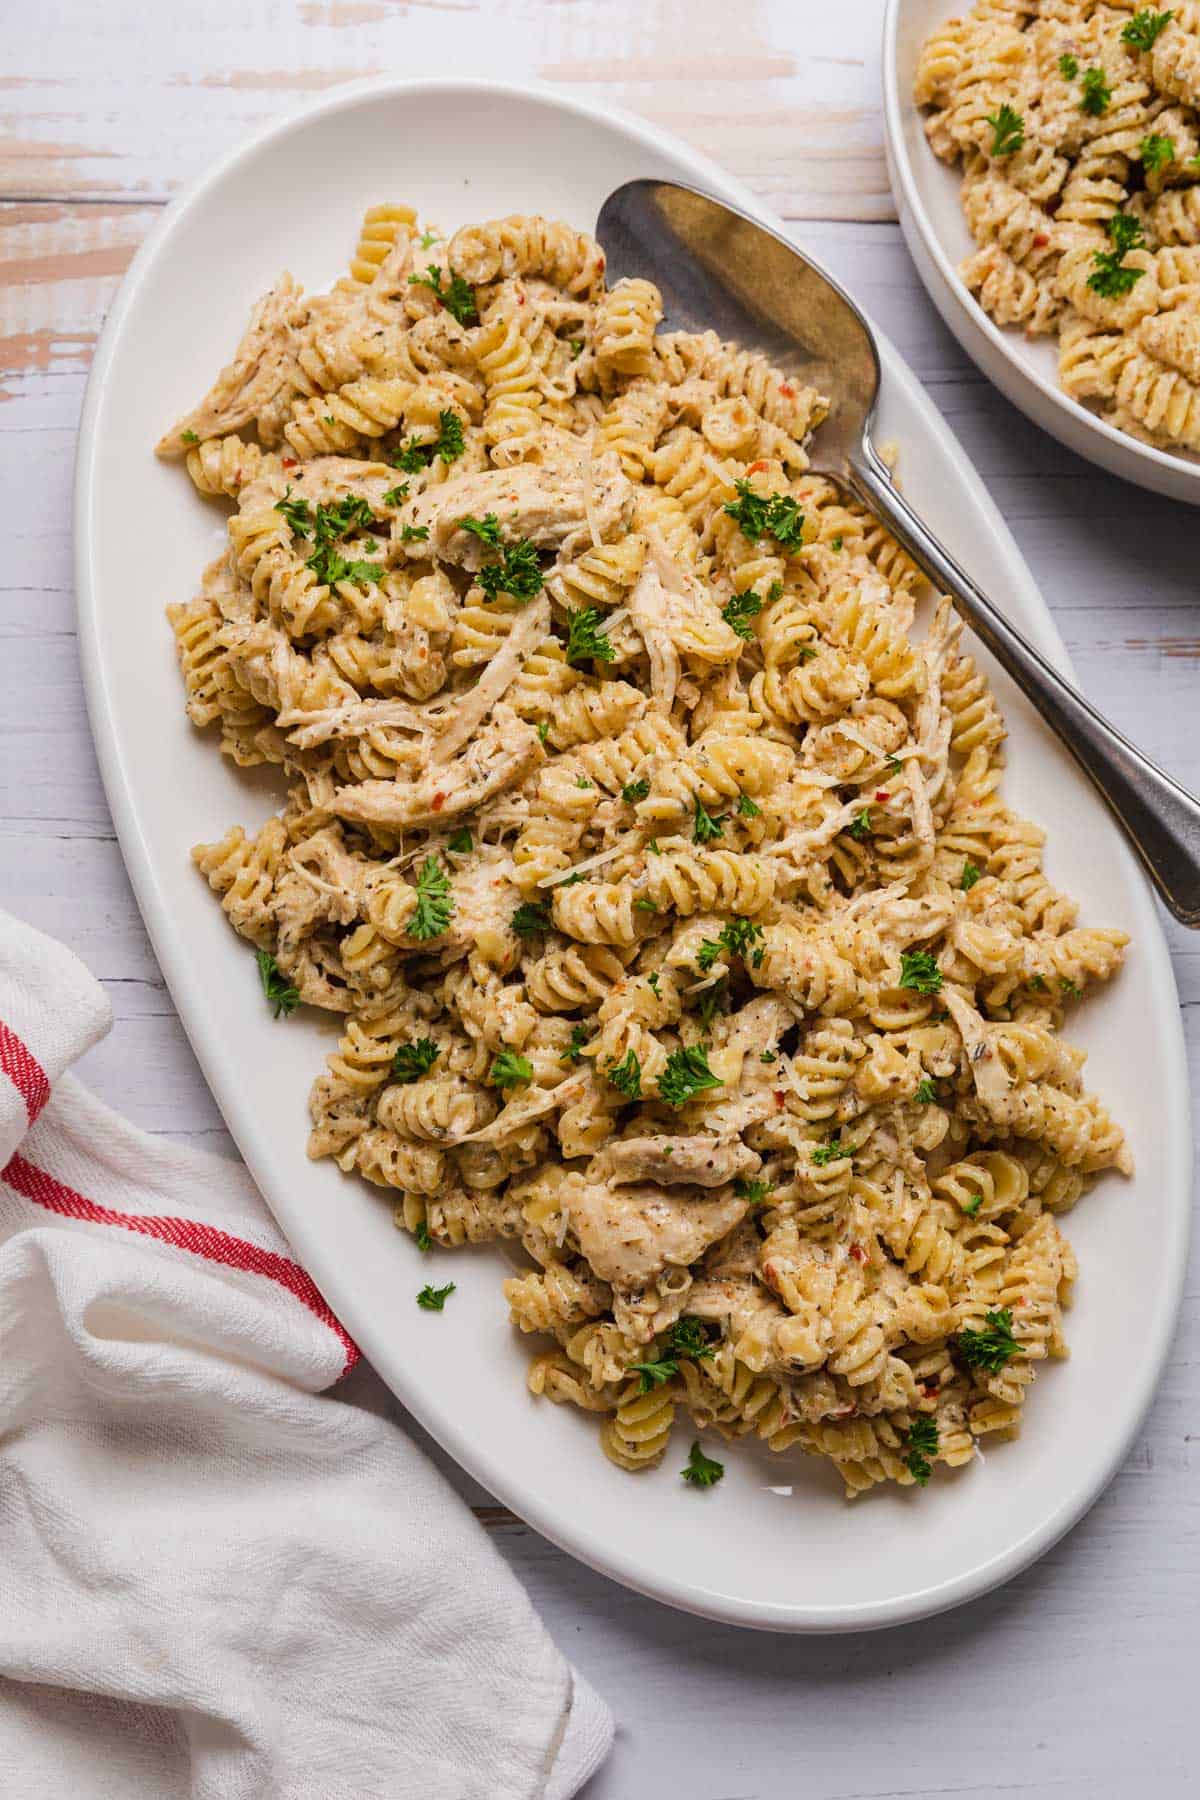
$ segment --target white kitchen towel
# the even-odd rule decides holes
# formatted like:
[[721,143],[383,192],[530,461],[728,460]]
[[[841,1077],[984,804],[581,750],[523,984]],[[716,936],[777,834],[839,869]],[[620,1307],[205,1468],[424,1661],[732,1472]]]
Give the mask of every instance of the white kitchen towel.
[[528,1600],[467,1509],[395,1424],[349,1399],[322,1394],[356,1363],[359,1352],[289,1251],[242,1167],[147,1137],[94,1100],[65,1069],[110,1023],[103,991],[67,950],[0,913],[0,1795],[46,1800],[569,1800],[608,1753],[613,1725],[605,1707],[554,1647]]

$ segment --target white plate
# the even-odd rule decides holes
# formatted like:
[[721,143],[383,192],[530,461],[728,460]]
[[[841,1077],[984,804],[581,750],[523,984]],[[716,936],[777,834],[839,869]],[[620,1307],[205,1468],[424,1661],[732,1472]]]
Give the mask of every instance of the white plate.
[[1141,486],[1193,504],[1200,504],[1200,457],[1167,452],[1141,442],[1097,416],[1062,390],[1057,379],[1057,341],[1053,336],[1028,338],[1017,328],[1000,329],[983,310],[957,274],[958,265],[975,246],[961,209],[961,172],[942,163],[929,148],[923,129],[924,115],[912,99],[913,79],[922,45],[937,25],[968,10],[973,0],[888,0],[883,29],[883,74],[885,143],[890,179],[905,240],[923,282],[947,326],[984,374],[1024,413],[1070,449],[1111,472]]
[[[171,208],[132,266],[103,334],[85,406],[77,474],[77,571],[81,634],[91,716],[112,811],[136,892],[172,995],[232,1133],[290,1241],[370,1360],[447,1451],[535,1527],[595,1567],[645,1593],[715,1618],[782,1630],[843,1630],[910,1620],[973,1596],[1024,1567],[1078,1518],[1117,1468],[1154,1390],[1175,1316],[1186,1246],[1190,1143],[1181,1031],[1171,970],[1149,891],[1098,800],[1006,682],[998,683],[1012,724],[1011,798],[1052,830],[1051,876],[1085,898],[1087,919],[1124,926],[1136,940],[1128,972],[1078,1019],[1098,1083],[1127,1123],[1141,1165],[1135,1183],[1107,1180],[1070,1219],[1083,1273],[1071,1334],[1075,1359],[1039,1378],[1024,1438],[923,1492],[881,1492],[848,1508],[829,1466],[746,1443],[720,1451],[729,1472],[718,1490],[698,1494],[679,1480],[692,1433],[680,1429],[660,1470],[632,1478],[599,1453],[593,1421],[527,1395],[528,1349],[506,1323],[502,1255],[493,1248],[424,1257],[392,1227],[387,1196],[305,1156],[306,1094],[338,1027],[307,1015],[276,1024],[260,1000],[252,952],[233,936],[187,853],[237,820],[253,827],[271,810],[270,783],[240,776],[186,720],[163,603],[188,596],[225,535],[220,511],[198,500],[180,468],[157,464],[150,445],[226,360],[253,300],[285,266],[318,289],[342,269],[360,209],[383,198],[409,199],[442,225],[532,209],[591,225],[608,190],[633,175],[679,176],[758,212],[753,197],[715,167],[651,128],[548,92],[481,83],[384,81],[336,91],[244,146]],[[880,436],[900,442],[906,488],[948,542],[1044,651],[1063,664],[1062,645],[999,513],[914,378],[885,342]],[[443,1316],[419,1311],[413,1295],[432,1275],[459,1285]]]

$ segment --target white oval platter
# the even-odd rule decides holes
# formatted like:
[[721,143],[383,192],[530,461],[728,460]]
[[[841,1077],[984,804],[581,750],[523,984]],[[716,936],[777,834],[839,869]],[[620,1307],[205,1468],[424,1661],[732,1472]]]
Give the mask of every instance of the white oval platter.
[[[1039,1377],[1023,1438],[924,1490],[879,1492],[849,1507],[830,1468],[746,1442],[719,1451],[729,1471],[718,1489],[696,1493],[679,1479],[691,1436],[681,1428],[659,1470],[631,1478],[602,1457],[592,1420],[528,1396],[524,1381],[529,1351],[506,1322],[503,1255],[492,1247],[426,1257],[392,1226],[387,1195],[305,1158],[307,1088],[336,1037],[336,1022],[302,1014],[280,1025],[260,1001],[252,952],[234,936],[188,858],[189,847],[238,821],[253,829],[273,808],[270,782],[238,774],[185,719],[164,603],[188,597],[225,536],[221,510],[200,502],[180,468],[158,464],[150,446],[226,361],[253,301],[285,267],[316,290],[341,272],[361,209],[384,199],[407,199],[444,227],[516,211],[539,211],[591,227],[605,194],[631,176],[664,175],[700,185],[765,218],[751,194],[706,160],[646,125],[544,90],[478,82],[385,80],[337,90],[239,148],[170,208],[132,265],[103,333],[85,406],[76,473],[77,602],[89,708],[109,800],[138,900],[176,1006],[233,1136],[292,1245],[365,1353],[409,1408],[458,1461],[541,1532],[601,1571],[655,1598],[717,1619],[783,1631],[849,1630],[908,1621],[975,1596],[1023,1568],[1075,1522],[1118,1467],[1154,1391],[1176,1314],[1186,1247],[1191,1145],[1181,1030],[1172,973],[1150,893],[1104,808],[1009,683],[997,682],[1011,727],[1010,799],[1051,831],[1050,875],[1082,899],[1085,920],[1121,925],[1135,938],[1129,967],[1108,993],[1082,1007],[1071,1028],[1092,1053],[1091,1078],[1122,1115],[1140,1163],[1135,1180],[1106,1179],[1068,1221],[1083,1271],[1071,1329],[1072,1359]],[[1000,514],[917,381],[885,341],[880,437],[898,442],[905,489],[956,552],[1050,658],[1064,663],[1063,646]],[[430,1278],[458,1285],[443,1315],[418,1310],[414,1294]]]

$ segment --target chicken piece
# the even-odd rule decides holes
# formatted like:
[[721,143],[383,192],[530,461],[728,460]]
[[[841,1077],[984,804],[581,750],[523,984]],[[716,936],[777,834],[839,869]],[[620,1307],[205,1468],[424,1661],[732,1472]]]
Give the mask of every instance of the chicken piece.
[[607,1152],[607,1161],[617,1182],[648,1180],[669,1185],[690,1183],[705,1189],[726,1185],[737,1178],[753,1174],[762,1165],[760,1156],[738,1141],[727,1142],[710,1136],[677,1137],[658,1136],[628,1138],[612,1143]]
[[390,826],[408,826],[442,822],[468,811],[522,779],[544,754],[535,728],[519,719],[508,707],[498,706],[489,725],[468,745],[461,756],[444,765],[431,765],[414,781],[371,779],[335,790],[333,809],[343,819]]
[[496,548],[458,526],[464,516],[481,520],[492,514],[498,518],[506,543],[526,538],[540,549],[560,549],[569,556],[577,545],[590,541],[593,526],[603,542],[618,536],[631,517],[635,494],[614,452],[608,452],[587,463],[524,464],[460,475],[426,490],[410,503],[403,523],[417,530],[428,530],[430,552],[473,572],[498,558]]
[[277,442],[280,434],[281,403],[298,386],[295,350],[299,327],[306,321],[310,307],[291,275],[286,273],[257,304],[232,362],[226,366],[205,398],[171,428],[155,446],[158,456],[182,456],[194,442],[236,432],[253,421],[258,425],[263,443]]
[[712,1196],[697,1188],[668,1191],[650,1184],[622,1187],[581,1179],[564,1186],[563,1198],[583,1254],[599,1277],[626,1291],[642,1288],[670,1264],[687,1267],[744,1215],[749,1203],[731,1191]]

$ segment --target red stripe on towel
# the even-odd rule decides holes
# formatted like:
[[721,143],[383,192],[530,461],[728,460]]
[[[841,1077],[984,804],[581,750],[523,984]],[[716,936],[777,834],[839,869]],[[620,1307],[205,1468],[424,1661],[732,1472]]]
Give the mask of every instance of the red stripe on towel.
[[25,1104],[30,1122],[34,1122],[50,1098],[50,1083],[44,1070],[25,1044],[7,1025],[0,1021],[0,1069],[13,1083]]
[[346,1353],[343,1376],[353,1368],[362,1354],[306,1272],[297,1263],[208,1224],[184,1218],[131,1214],[97,1204],[17,1154],[0,1173],[0,1179],[32,1202],[52,1212],[89,1223],[116,1226],[190,1252],[219,1265],[266,1277],[279,1283],[336,1334]]

